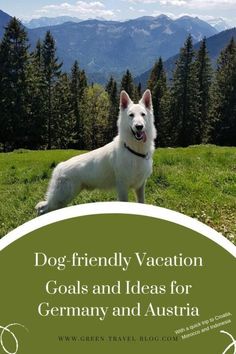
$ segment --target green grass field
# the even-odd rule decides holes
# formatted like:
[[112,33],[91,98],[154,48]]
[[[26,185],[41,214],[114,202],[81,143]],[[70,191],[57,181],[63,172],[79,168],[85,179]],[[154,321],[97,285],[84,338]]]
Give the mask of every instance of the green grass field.
[[[195,218],[207,224],[220,232],[235,243],[236,235],[236,148],[226,148],[211,146],[168,149],[158,149],[154,156],[154,169],[152,177],[148,181],[146,191],[146,203],[175,210]],[[22,151],[4,154],[0,154],[0,237],[4,236],[6,233],[36,216],[34,208],[37,202],[41,200],[44,196],[51,173],[56,164],[81,152],[73,150],[35,151]],[[73,204],[101,201],[111,201],[116,200],[115,192],[101,192],[97,191],[91,192],[84,191],[74,200]],[[131,201],[135,200],[132,191],[129,196]]]

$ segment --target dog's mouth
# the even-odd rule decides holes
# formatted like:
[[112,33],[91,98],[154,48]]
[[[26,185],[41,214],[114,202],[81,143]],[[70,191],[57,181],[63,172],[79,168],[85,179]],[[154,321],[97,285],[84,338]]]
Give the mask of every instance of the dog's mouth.
[[147,139],[145,131],[134,131],[131,127],[131,130],[133,134],[133,135],[137,141],[143,141],[145,143]]

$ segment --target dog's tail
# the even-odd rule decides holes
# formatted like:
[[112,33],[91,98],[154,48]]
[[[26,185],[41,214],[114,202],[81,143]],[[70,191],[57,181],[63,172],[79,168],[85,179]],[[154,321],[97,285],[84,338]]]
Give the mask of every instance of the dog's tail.
[[39,216],[45,214],[49,211],[49,206],[47,201],[42,201],[38,203],[35,208],[37,212],[38,217]]

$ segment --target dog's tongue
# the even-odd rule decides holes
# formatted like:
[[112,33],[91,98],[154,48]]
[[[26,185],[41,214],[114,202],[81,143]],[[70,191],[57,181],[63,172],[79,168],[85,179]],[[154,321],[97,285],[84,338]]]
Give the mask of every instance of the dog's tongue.
[[142,132],[138,132],[136,133],[136,137],[140,140],[141,140],[145,143],[147,139],[146,134],[143,130]]
[[142,134],[142,139],[144,143],[145,143],[147,139],[146,134],[144,131]]

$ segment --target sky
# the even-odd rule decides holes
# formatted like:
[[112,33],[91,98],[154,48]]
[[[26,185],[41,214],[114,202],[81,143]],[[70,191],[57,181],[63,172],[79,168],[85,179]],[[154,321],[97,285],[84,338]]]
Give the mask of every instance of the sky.
[[236,26],[236,0],[150,0],[63,0],[13,0],[0,0],[0,9],[9,14],[25,20],[44,16],[53,17],[64,15],[74,16],[81,19],[96,18],[103,18],[111,20],[124,20],[148,15],[157,16],[161,14],[165,14],[173,18],[179,17],[183,15],[197,16],[203,20],[207,20],[220,17],[226,20],[230,26]]

